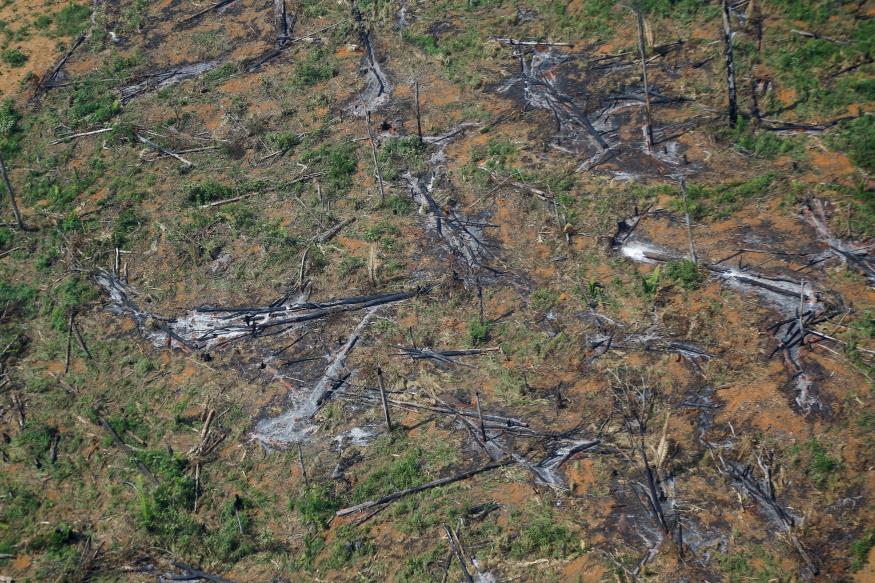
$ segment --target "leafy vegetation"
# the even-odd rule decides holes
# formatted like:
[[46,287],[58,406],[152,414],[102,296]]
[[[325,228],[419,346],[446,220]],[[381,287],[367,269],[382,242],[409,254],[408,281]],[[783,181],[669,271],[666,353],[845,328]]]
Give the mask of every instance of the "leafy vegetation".
[[12,67],[21,67],[28,61],[28,57],[20,48],[10,48],[3,50],[0,54],[0,58],[8,65]]
[[865,115],[844,124],[833,140],[833,147],[846,152],[853,162],[866,171],[875,172],[875,115]]
[[698,289],[704,280],[705,276],[695,263],[687,259],[682,260],[674,260],[670,261],[666,264],[662,273],[666,278],[682,288],[688,290],[693,290]]

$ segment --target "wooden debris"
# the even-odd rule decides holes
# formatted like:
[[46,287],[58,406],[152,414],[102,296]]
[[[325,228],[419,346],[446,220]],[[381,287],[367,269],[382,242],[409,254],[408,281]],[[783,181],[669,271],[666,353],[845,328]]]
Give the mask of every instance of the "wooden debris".
[[12,208],[16,223],[19,229],[23,230],[27,230],[27,228],[20,213],[13,188],[8,176],[2,154],[0,154],[0,173],[4,182]]
[[645,110],[645,126],[644,131],[646,144],[648,152],[654,145],[650,96],[647,69],[646,46],[644,35],[645,25],[642,12],[640,0],[636,0],[635,7],[637,26],[638,47],[641,64]]
[[193,167],[194,164],[173,151],[167,150],[139,133],[135,134],[139,141],[161,153],[172,157],[180,161],[188,167]]
[[236,1],[237,0],[220,0],[214,4],[203,9],[194,14],[179,21],[179,25],[186,25],[211,12],[215,12]]
[[455,532],[447,525],[443,525],[444,530],[452,550],[458,561],[463,574],[467,583],[474,583],[474,580],[467,568],[465,557],[463,555]]
[[475,468],[464,471],[454,475],[431,481],[421,485],[396,492],[377,499],[368,501],[351,507],[341,509],[336,512],[336,516],[344,516],[362,511],[380,505],[387,504],[403,497],[437,487],[442,486],[466,479],[479,474],[516,463],[513,459],[507,459],[505,460],[491,463]]
[[78,133],[73,134],[61,137],[51,142],[51,145],[55,145],[83,137],[105,133],[112,131],[115,128],[109,127],[90,131]]
[[214,583],[235,583],[235,582],[225,578],[205,572],[185,563],[173,560],[172,565],[183,572],[182,576],[169,574],[165,577],[171,581],[189,581],[202,579]]
[[46,92],[51,89],[60,72],[72,55],[87,38],[90,33],[82,33],[77,38],[71,47],[59,61],[52,70],[41,79],[33,99],[38,100],[40,94]]
[[737,99],[735,73],[734,69],[732,36],[730,7],[728,0],[721,0],[721,9],[723,29],[723,38],[725,53],[727,79],[728,111],[729,123],[730,127],[735,127],[737,123]]
[[573,43],[561,42],[557,42],[533,40],[521,40],[503,37],[493,37],[492,40],[504,44],[512,46],[553,47],[573,47]]
[[475,356],[492,352],[500,351],[500,348],[448,350],[437,351],[427,348],[405,347],[401,347],[398,355],[410,357],[415,360],[420,360],[429,359],[448,364],[457,364],[465,366],[470,366],[453,359],[453,357],[464,356]]
[[384,415],[384,419],[387,427],[387,432],[392,433],[392,425],[389,407],[386,395],[385,385],[381,368],[377,368],[377,374],[381,397],[381,401]]
[[351,217],[326,231],[312,238],[311,241],[320,244],[328,242],[336,236],[343,229],[351,224],[355,221],[355,217]]
[[122,439],[111,425],[94,409],[93,414],[100,426],[107,431],[115,444],[129,455],[134,462],[141,473],[146,477],[155,485],[159,484],[157,477],[153,474],[137,456],[135,451],[126,443]]
[[[250,192],[226,199],[215,201],[200,205],[201,210],[241,201],[258,193],[256,192]],[[283,183],[282,187],[286,187],[324,175],[326,172],[315,172],[299,176],[287,183]]]

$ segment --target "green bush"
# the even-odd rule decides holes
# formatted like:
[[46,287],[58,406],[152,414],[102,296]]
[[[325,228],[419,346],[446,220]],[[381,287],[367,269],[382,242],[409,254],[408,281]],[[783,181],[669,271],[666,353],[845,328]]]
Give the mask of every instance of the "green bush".
[[789,138],[783,138],[770,131],[758,130],[751,126],[746,118],[740,117],[735,129],[724,129],[718,132],[719,135],[734,142],[747,152],[757,157],[767,159],[773,159],[781,155],[797,153],[801,151],[799,139]]
[[301,139],[299,135],[290,131],[270,133],[267,137],[268,142],[276,148],[285,151],[291,150],[301,143]]
[[2,60],[8,65],[15,68],[23,66],[28,61],[28,56],[18,48],[10,48],[2,51]]
[[293,85],[297,87],[309,87],[332,78],[337,75],[338,71],[333,55],[327,50],[323,48],[317,48],[309,53],[308,56],[297,65],[292,81]]
[[87,27],[90,21],[91,15],[91,9],[88,5],[69,3],[56,13],[54,18],[55,26],[55,33],[60,36],[66,36],[75,37],[82,33]]
[[136,210],[132,209],[126,209],[119,214],[115,222],[112,233],[111,243],[113,247],[119,248],[123,248],[129,243],[131,234],[142,224],[143,220]]
[[348,191],[352,184],[352,177],[357,170],[356,144],[325,144],[317,149],[306,152],[301,158],[302,163],[314,166],[317,170],[324,171],[326,174],[320,178],[323,182],[323,191],[327,196],[335,197]]
[[302,520],[305,524],[321,528],[325,528],[337,509],[341,506],[339,499],[335,496],[333,490],[328,486],[320,484],[313,484],[293,501],[293,506],[301,515]]
[[670,261],[666,264],[663,270],[663,275],[670,280],[684,289],[689,290],[693,290],[698,289],[704,280],[704,274],[695,263],[687,259]]
[[207,180],[203,182],[187,185],[185,189],[187,202],[193,205],[203,205],[214,201],[227,199],[235,195],[235,190],[231,187],[213,180]]
[[0,305],[6,306],[9,313],[18,312],[26,317],[31,316],[35,313],[35,302],[37,295],[37,290],[23,283],[10,283],[0,279]]
[[521,559],[533,556],[554,558],[559,559],[567,557],[579,549],[579,541],[567,527],[557,524],[551,513],[546,512],[535,517],[533,521],[528,524],[510,544],[509,554],[512,558]]
[[405,30],[402,34],[402,39],[409,44],[417,47],[427,54],[432,55],[439,54],[440,50],[435,37],[428,34],[419,34]]
[[838,133],[832,140],[832,144],[835,149],[845,151],[849,157],[857,166],[869,172],[875,171],[875,116],[867,114],[843,124]]
[[353,500],[359,502],[422,484],[427,480],[423,471],[422,464],[424,453],[420,448],[414,448],[385,466],[378,468],[365,479],[358,483],[353,492]]
[[7,155],[17,152],[19,148],[19,143],[22,136],[22,129],[20,126],[21,115],[15,110],[13,100],[10,98],[3,101],[0,105],[0,152]]
[[426,167],[425,154],[425,146],[419,141],[418,136],[406,136],[404,137],[392,138],[385,142],[380,151],[378,157],[381,173],[384,180],[391,181],[396,179],[406,171],[416,174],[423,171]]
[[477,346],[485,344],[490,339],[490,327],[488,322],[481,322],[476,318],[469,322],[468,333],[468,340],[470,345]]
[[411,213],[415,206],[412,200],[406,196],[392,195],[386,199],[386,203],[385,206],[390,209],[393,215],[406,215]]
[[188,512],[192,507],[195,495],[195,481],[187,472],[188,460],[163,450],[145,450],[136,452],[135,456],[141,462],[156,476],[159,485],[151,486],[142,479],[138,487],[137,510],[136,514],[138,525],[157,539],[160,544],[188,548],[202,532],[202,527],[195,522]]
[[104,124],[121,112],[121,102],[112,90],[104,82],[86,78],[78,84],[73,94],[70,109],[70,115],[74,124]]
[[548,288],[538,288],[531,293],[530,300],[530,304],[533,309],[540,312],[546,311],[552,308],[557,304],[560,295],[558,291],[552,290]]
[[808,464],[805,471],[814,484],[819,488],[826,488],[834,478],[834,474],[842,468],[842,463],[840,459],[833,457],[820,441],[816,438],[812,438],[806,445],[808,452]]
[[851,554],[851,568],[854,572],[859,570],[868,563],[868,556],[871,549],[875,544],[875,529],[869,531],[852,543],[850,548]]
[[50,317],[53,327],[59,331],[65,331],[67,327],[68,314],[72,311],[78,311],[87,303],[97,299],[98,293],[93,285],[86,279],[77,276],[67,279],[55,289],[54,304],[50,311]]

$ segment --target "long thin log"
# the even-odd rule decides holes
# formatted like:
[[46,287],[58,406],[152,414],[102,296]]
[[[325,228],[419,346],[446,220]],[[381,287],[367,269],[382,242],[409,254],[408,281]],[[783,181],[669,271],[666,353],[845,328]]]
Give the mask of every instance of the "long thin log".
[[86,354],[89,360],[93,360],[93,357],[85,342],[77,323],[73,322],[72,327],[78,343],[80,347]]
[[640,0],[635,5],[635,9],[637,21],[638,48],[641,64],[644,93],[645,115],[645,138],[648,149],[652,148],[654,144],[652,125],[651,105],[648,78],[646,59],[646,45],[644,35],[644,22]]
[[406,496],[437,487],[446,485],[469,478],[488,471],[516,463],[513,459],[507,459],[505,460],[491,463],[450,476],[431,481],[421,485],[403,490],[372,500],[350,507],[341,509],[336,512],[336,516],[344,516],[365,510],[380,505],[389,503]]
[[381,399],[385,422],[387,427],[387,432],[392,433],[392,425],[389,407],[386,393],[384,380],[381,368],[377,368],[377,373],[379,384]]
[[19,210],[13,188],[9,179],[2,155],[0,155],[0,173],[2,176],[11,204],[18,227],[22,230],[28,230],[23,220]]
[[72,46],[62,58],[55,66],[50,73],[43,78],[40,82],[37,91],[37,95],[41,92],[51,88],[49,84],[53,82],[62,69],[74,52],[87,38],[87,33],[82,33],[74,42]]
[[[258,192],[252,192],[225,199],[224,199],[207,203],[200,206],[201,209],[211,208],[240,201],[245,199],[257,193]],[[290,182],[283,185],[288,186],[304,181],[321,176],[326,172],[314,172],[297,177]]]
[[136,136],[139,141],[161,153],[172,157],[176,159],[190,167],[194,167],[194,164],[176,153],[166,149],[138,133]]
[[[457,409],[446,407],[437,407],[404,401],[389,399],[388,402],[392,405],[403,408],[409,408],[453,415],[459,415],[472,418],[480,418],[476,412]],[[528,423],[515,419],[503,417],[487,414],[483,414],[483,418],[488,421],[498,423],[506,427],[513,427],[528,428]]]
[[474,583],[474,580],[467,568],[466,561],[462,554],[456,539],[455,534],[448,525],[443,525],[446,534],[450,545],[458,561],[463,574],[467,583]]
[[690,254],[690,260],[695,266],[697,263],[697,258],[695,250],[691,226],[688,203],[688,194],[686,184],[685,177],[681,175],[680,182],[681,189],[683,196],[683,200],[685,216],[685,222],[688,235]]
[[312,239],[313,242],[322,243],[326,243],[336,236],[341,230],[355,221],[355,217],[351,217],[335,226],[323,233],[318,235]]
[[114,128],[110,127],[91,131],[78,133],[62,137],[52,142],[51,141],[51,145],[55,145],[75,139],[88,136],[100,134],[112,131]]
[[415,106],[415,110],[417,122],[417,133],[420,145],[422,144],[423,140],[422,128],[421,121],[420,104],[419,95],[419,82],[417,78],[414,82]]
[[183,571],[187,574],[182,577],[171,577],[171,580],[175,580],[184,581],[188,580],[201,579],[209,581],[213,583],[234,583],[233,581],[202,571],[182,562],[174,561],[172,563],[174,567]]
[[17,415],[17,419],[20,429],[24,429],[26,422],[26,418],[25,409],[23,404],[17,392],[13,390],[14,391],[10,391],[10,396],[12,403],[16,410]]
[[481,436],[484,442],[488,441],[488,437],[486,433],[485,425],[481,407],[481,398],[479,392],[476,392],[477,406],[477,412],[479,420],[479,425]]
[[513,46],[544,46],[548,47],[552,46],[563,47],[572,47],[573,43],[561,42],[539,41],[521,40],[503,37],[493,37],[493,40],[502,44]]
[[848,45],[848,42],[824,36],[818,34],[800,30],[796,29],[793,29],[789,32],[796,34],[809,38],[818,40],[822,40],[836,44],[841,45]]
[[141,473],[151,481],[155,485],[159,484],[157,477],[152,473],[144,463],[133,455],[135,453],[129,445],[123,441],[113,427],[101,416],[95,410],[94,414],[100,426],[104,428],[110,435],[117,446],[126,452],[132,457]]
[[725,49],[725,53],[727,77],[727,83],[729,106],[728,105],[729,125],[734,128],[737,124],[737,99],[732,42],[732,33],[730,17],[730,10],[728,0],[722,0],[722,11],[723,38]]
[[183,25],[188,24],[210,12],[216,11],[236,1],[237,0],[220,0],[220,1],[194,14],[179,21],[179,24]]
[[71,309],[68,319],[68,331],[66,344],[65,365],[64,374],[66,375],[69,371],[70,366],[71,362],[71,356],[73,328],[73,321],[75,313]]
[[276,41],[278,45],[285,44],[289,39],[291,32],[291,28],[285,0],[274,0],[274,17],[277,37]]
[[367,131],[370,143],[372,156],[374,167],[374,173],[377,180],[380,193],[380,201],[382,205],[385,201],[385,196],[384,185],[378,162],[377,151],[375,141],[372,133],[370,112],[367,112],[366,117]]

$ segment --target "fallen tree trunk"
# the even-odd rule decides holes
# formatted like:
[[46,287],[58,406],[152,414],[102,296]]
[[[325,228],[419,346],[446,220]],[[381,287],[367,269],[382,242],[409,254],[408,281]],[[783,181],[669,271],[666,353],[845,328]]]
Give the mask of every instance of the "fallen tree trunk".
[[350,507],[341,509],[336,512],[336,516],[344,516],[365,510],[380,505],[387,504],[406,496],[437,487],[457,482],[488,471],[517,463],[511,459],[507,459],[464,471],[454,475],[442,478],[414,487],[403,490],[372,500]]
[[737,123],[737,99],[732,40],[731,17],[728,0],[722,0],[722,11],[723,37],[725,52],[727,79],[728,107],[729,125],[734,128]]

